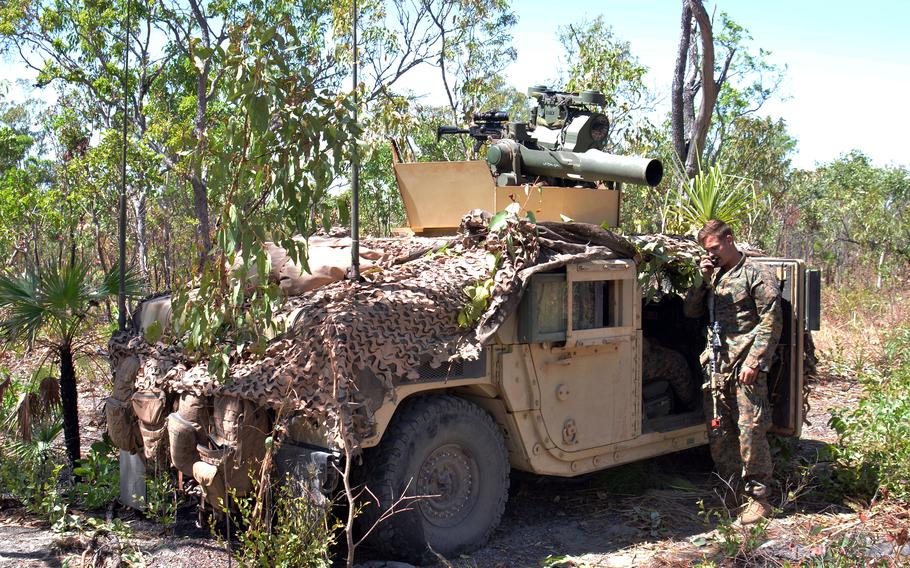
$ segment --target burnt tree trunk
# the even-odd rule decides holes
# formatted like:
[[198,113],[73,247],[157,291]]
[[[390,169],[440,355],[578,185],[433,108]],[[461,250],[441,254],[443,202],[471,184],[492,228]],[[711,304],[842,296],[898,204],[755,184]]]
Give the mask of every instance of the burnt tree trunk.
[[[705,143],[719,90],[725,78],[727,63],[719,79],[715,81],[714,74],[715,57],[712,24],[701,0],[684,0],[678,49],[671,96],[672,114],[671,121],[674,149],[688,176],[693,177],[698,173],[700,155]],[[694,99],[700,91],[701,102],[696,113]],[[696,28],[700,38],[700,51],[694,39]],[[685,77],[687,68],[692,69],[689,78]],[[699,53],[701,61],[696,63]],[[697,25],[692,27],[693,20]]]
[[59,348],[60,364],[60,383],[64,436],[67,455],[73,467],[77,467],[81,454],[78,409],[78,393],[76,383],[76,377],[71,346],[64,345]]
[[671,115],[672,139],[675,153],[683,164],[686,156],[686,132],[684,120],[683,93],[688,54],[691,36],[692,13],[688,5],[688,0],[684,0],[680,28],[680,39],[677,53],[671,92]]

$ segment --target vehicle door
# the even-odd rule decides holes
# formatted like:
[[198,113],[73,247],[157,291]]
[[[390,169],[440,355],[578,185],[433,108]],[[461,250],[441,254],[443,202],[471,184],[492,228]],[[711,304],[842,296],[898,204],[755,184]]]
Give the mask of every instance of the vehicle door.
[[819,329],[820,310],[819,285],[819,272],[806,270],[803,261],[794,259],[760,258],[760,262],[774,275],[780,287],[783,316],[783,327],[777,349],[777,356],[768,376],[769,397],[773,410],[772,432],[788,436],[799,436],[805,415],[805,357],[808,332]]
[[635,438],[641,431],[640,305],[635,263],[630,260],[618,259],[568,265],[564,274],[540,274],[538,282],[532,282],[521,311],[519,336],[529,344],[540,391],[540,412],[547,434],[555,447],[567,453],[581,451]]

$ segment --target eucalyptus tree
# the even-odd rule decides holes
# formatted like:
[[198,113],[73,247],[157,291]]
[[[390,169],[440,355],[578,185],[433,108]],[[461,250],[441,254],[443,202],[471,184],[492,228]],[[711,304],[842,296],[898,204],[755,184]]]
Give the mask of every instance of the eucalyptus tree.
[[876,167],[867,155],[853,151],[829,163],[820,165],[816,170],[797,174],[789,190],[784,210],[781,250],[788,254],[803,256],[822,266],[829,281],[842,285],[845,278],[857,275],[875,277],[879,284],[893,272],[905,270],[910,262],[910,171],[905,167]]
[[[86,2],[82,0],[63,0],[52,2],[33,2],[22,0],[11,0],[0,16],[0,49],[16,56],[17,61],[37,73],[37,87],[54,88],[61,97],[67,99],[70,108],[77,116],[71,121],[82,123],[85,145],[79,153],[80,158],[93,150],[88,146],[92,138],[122,130],[125,112],[129,115],[132,147],[140,151],[148,144],[146,112],[151,88],[162,71],[167,54],[157,52],[156,44],[160,41],[152,27],[157,3],[127,0],[109,3]],[[154,170],[142,170],[138,162],[130,165],[130,200],[134,213],[135,232],[140,268],[144,276],[147,269],[148,245],[146,215],[150,185],[147,173]],[[109,159],[104,168],[115,171],[120,155],[105,155]],[[126,55],[134,62],[128,76],[124,76]],[[123,25],[128,2],[130,10],[129,29]],[[124,100],[123,82],[127,83],[128,99]],[[111,186],[101,190],[110,192],[115,188]]]
[[605,23],[601,15],[588,22],[575,23],[559,27],[557,33],[559,41],[563,48],[563,59],[559,74],[562,86],[569,91],[596,90],[604,94],[606,100],[604,111],[611,120],[606,151],[617,151],[622,148],[627,148],[638,136],[647,123],[647,113],[653,110],[654,98],[648,91],[644,79],[647,69],[632,52],[630,44],[617,37],[611,27]]

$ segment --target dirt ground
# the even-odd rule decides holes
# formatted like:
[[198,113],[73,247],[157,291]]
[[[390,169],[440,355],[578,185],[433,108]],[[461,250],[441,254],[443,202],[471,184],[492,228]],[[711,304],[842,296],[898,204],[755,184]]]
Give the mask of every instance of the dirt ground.
[[[504,519],[486,546],[473,554],[438,564],[460,567],[601,566],[686,566],[715,555],[720,535],[699,516],[699,500],[707,510],[724,510],[706,451],[702,448],[626,466],[576,479],[543,477],[514,472]],[[825,501],[813,487],[813,475],[800,477],[798,467],[789,475],[785,493],[796,492],[795,501],[778,496],[782,511],[760,536],[764,543],[753,553],[776,566],[821,554],[833,536],[864,528],[871,512]],[[132,542],[142,551],[146,566],[191,566],[198,568],[230,566],[224,545],[195,526],[192,510],[183,511],[172,535],[163,535],[159,527],[124,509],[114,512],[132,528]],[[0,503],[0,566],[81,566],[80,548],[9,503]],[[815,383],[809,420],[788,464],[817,464],[820,450],[835,439],[827,424],[830,408],[855,405],[861,388],[851,380],[828,376]],[[89,390],[82,403],[83,429],[90,438],[100,437],[99,413],[101,397]],[[872,543],[872,554],[906,561],[883,536]],[[364,548],[359,560],[371,568],[403,566],[377,558]],[[807,481],[808,487],[801,487],[800,479]]]

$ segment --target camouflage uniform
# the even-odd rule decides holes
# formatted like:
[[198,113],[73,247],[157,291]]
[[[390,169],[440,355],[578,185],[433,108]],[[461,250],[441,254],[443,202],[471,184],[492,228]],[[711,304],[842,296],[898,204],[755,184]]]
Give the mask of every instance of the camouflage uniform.
[[[729,271],[720,270],[715,273],[710,286],[703,286],[689,290],[683,312],[689,317],[702,317],[713,301],[714,317],[721,327],[721,343],[715,384],[720,387],[717,399],[717,413],[721,425],[713,429],[710,424],[714,410],[711,389],[705,389],[706,417],[709,423],[709,440],[712,455],[719,473],[736,484],[744,481],[746,491],[756,497],[765,497],[772,473],[771,456],[766,434],[771,424],[771,410],[768,396],[767,375],[772,363],[782,326],[779,288],[776,279],[763,267],[744,255]],[[752,385],[741,385],[738,379],[743,364],[759,370],[758,377]],[[701,358],[709,379],[712,371],[710,362],[713,351],[710,342]]]
[[665,347],[654,341],[643,337],[642,358],[642,383],[646,384],[662,380],[666,380],[680,401],[686,408],[691,409],[696,408],[699,397],[692,377],[692,373],[684,357],[680,352]]

